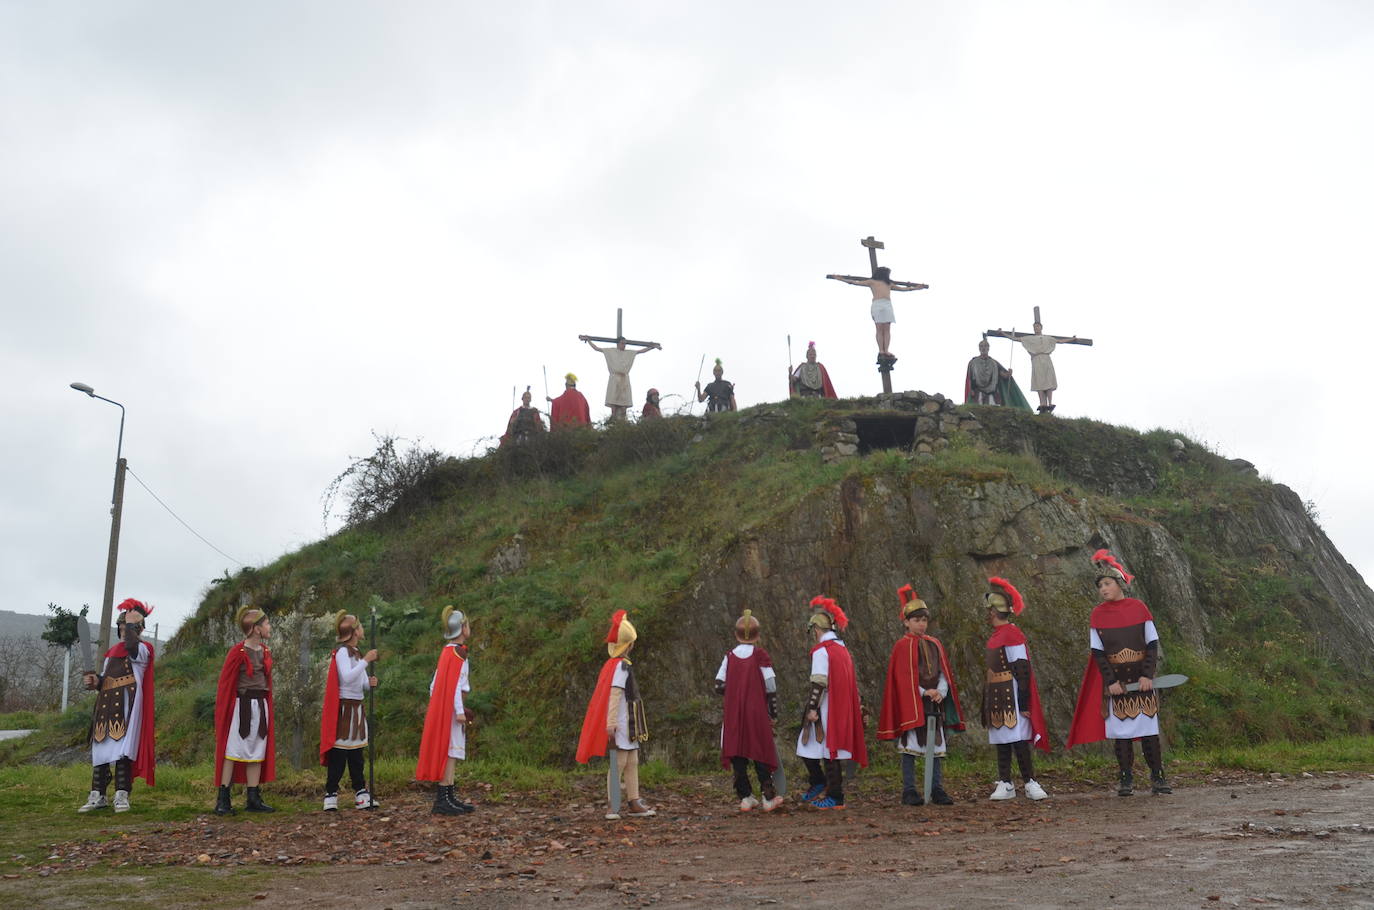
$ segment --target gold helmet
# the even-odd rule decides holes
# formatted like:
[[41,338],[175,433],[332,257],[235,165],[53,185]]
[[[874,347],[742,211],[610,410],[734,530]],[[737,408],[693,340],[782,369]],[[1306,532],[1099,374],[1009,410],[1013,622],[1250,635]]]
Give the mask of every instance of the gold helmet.
[[634,627],[627,617],[625,610],[616,610],[612,617],[609,630],[606,639],[608,655],[613,658],[623,657],[637,639],[637,633]]

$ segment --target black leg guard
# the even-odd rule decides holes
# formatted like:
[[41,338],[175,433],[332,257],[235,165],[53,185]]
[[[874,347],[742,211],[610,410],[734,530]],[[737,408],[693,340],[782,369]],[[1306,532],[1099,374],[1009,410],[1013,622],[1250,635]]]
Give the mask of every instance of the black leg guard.
[[1150,768],[1151,776],[1151,790],[1154,795],[1169,794],[1172,790],[1165,777],[1162,765],[1162,751],[1158,735],[1142,737],[1142,752]]
[[1011,770],[1012,746],[1008,742],[996,745],[998,766],[998,781],[1011,782]]
[[115,762],[115,789],[127,792],[131,790],[133,776],[132,773],[132,760],[127,758],[121,758]]
[[1033,780],[1034,774],[1031,747],[1029,741],[1021,740],[1012,745],[1023,782]]
[[766,764],[756,761],[754,764],[755,773],[758,778],[763,799],[768,800],[775,798],[776,794],[774,786],[772,773]]
[[742,800],[752,795],[752,786],[748,777],[748,759],[740,756],[731,756],[731,762],[734,790],[737,797]]
[[1119,777],[1118,796],[1131,796],[1133,792],[1133,766],[1134,756],[1133,741],[1129,739],[1118,739],[1113,741],[1115,753],[1118,761],[1119,769]]
[[98,791],[102,796],[106,794],[111,777],[109,764],[93,765],[92,778],[92,790]]
[[818,759],[807,758],[803,758],[803,762],[807,769],[809,786],[814,787],[825,787],[827,782],[826,776],[822,761]]
[[843,768],[843,761],[836,759],[826,759],[825,764],[825,774],[827,790],[827,795],[834,800],[837,805],[844,805],[843,783],[844,779]]

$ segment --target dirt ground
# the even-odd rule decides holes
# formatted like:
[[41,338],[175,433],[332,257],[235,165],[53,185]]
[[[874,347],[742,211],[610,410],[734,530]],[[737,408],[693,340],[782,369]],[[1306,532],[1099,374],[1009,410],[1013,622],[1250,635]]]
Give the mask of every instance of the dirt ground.
[[[887,783],[858,781],[844,811],[815,811],[791,805],[772,814],[735,812],[724,780],[702,780],[657,797],[658,818],[609,822],[591,790],[570,800],[532,797],[481,805],[476,815],[436,819],[423,792],[400,795],[381,811],[222,820],[213,817],[149,828],[109,842],[61,845],[35,874],[0,884],[0,903],[24,893],[30,905],[69,903],[42,897],[69,873],[94,867],[115,881],[157,882],[157,865],[221,876],[226,887],[235,869],[272,867],[242,902],[279,908],[313,907],[327,901],[406,910],[464,904],[486,907],[568,904],[581,908],[693,903],[726,906],[866,907],[897,903],[917,907],[1374,907],[1374,778],[1321,774],[1296,778],[1250,777],[1181,783],[1172,796],[1119,798],[1105,791],[1055,792],[1045,801],[988,802],[983,793],[958,793],[955,807],[902,807]],[[121,867],[134,856],[141,868]],[[204,897],[180,905],[205,906]]]

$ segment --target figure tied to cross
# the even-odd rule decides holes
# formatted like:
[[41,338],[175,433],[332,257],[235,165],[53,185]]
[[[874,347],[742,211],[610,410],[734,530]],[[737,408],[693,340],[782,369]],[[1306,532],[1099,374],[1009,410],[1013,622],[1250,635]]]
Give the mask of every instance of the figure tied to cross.
[[[613,338],[597,336],[579,335],[578,338],[605,357],[609,374],[605,403],[611,410],[611,420],[625,419],[629,408],[633,405],[633,394],[628,374],[637,356],[652,350],[662,350],[662,345],[656,342],[627,340],[622,333],[622,310],[617,308],[617,335]],[[613,343],[616,347],[606,348],[595,345],[596,341]],[[627,350],[627,345],[639,346],[640,350]]]
[[1031,387],[1039,396],[1038,413],[1046,414],[1054,412],[1053,395],[1058,386],[1051,356],[1058,344],[1074,344],[1092,346],[1094,341],[1076,336],[1066,337],[1043,334],[1043,327],[1040,320],[1040,309],[1037,305],[1034,309],[1033,333],[1021,333],[997,329],[987,330],[984,337],[1002,337],[1021,344],[1031,357]]
[[928,289],[928,284],[892,280],[890,268],[877,266],[876,250],[885,248],[884,244],[871,236],[859,241],[868,251],[872,276],[868,278],[830,273],[826,278],[869,288],[872,294],[871,315],[875,325],[879,367],[889,367],[896,362],[896,357],[890,353],[891,324],[895,321],[891,298],[892,291],[906,292]]

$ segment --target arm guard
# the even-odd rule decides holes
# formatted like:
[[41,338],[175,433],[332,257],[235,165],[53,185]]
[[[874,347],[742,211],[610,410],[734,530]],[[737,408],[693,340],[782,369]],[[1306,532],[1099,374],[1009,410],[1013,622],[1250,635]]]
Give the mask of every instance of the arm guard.
[[1157,668],[1159,651],[1158,646],[1158,641],[1151,641],[1146,645],[1145,652],[1145,657],[1143,661],[1142,676],[1153,679],[1155,677]]
[[717,679],[715,681],[715,692],[718,696],[722,696],[725,694],[726,686],[725,680]]
[[766,695],[767,708],[770,719],[777,720],[778,716],[778,706],[777,697],[775,692],[768,692]]
[[1092,657],[1098,668],[1103,680],[1104,689],[1117,681],[1116,674],[1112,666],[1107,659],[1104,651],[1100,649],[1092,649],[1091,653]]
[[1011,663],[1011,669],[1015,681],[1019,709],[1025,711],[1030,711],[1030,666],[1028,660],[1021,659]]
[[814,710],[819,711],[819,704],[822,696],[825,691],[827,681],[825,677],[812,677],[811,682],[810,691],[802,711],[803,724],[807,723],[806,716],[807,712]]

